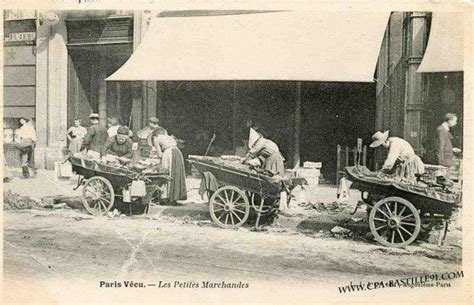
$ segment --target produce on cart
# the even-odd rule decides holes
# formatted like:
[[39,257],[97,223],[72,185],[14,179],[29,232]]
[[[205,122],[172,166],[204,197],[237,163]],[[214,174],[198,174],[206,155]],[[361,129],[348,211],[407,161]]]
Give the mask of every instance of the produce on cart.
[[[284,194],[287,198],[285,204],[288,204],[290,191],[298,185],[308,184],[304,178],[296,177],[292,178],[277,176],[273,176],[265,170],[258,168],[254,168],[248,165],[241,164],[241,158],[234,156],[211,157],[199,156],[189,156],[189,161],[203,177],[203,184],[207,186],[207,191],[209,199],[209,209],[212,220],[221,227],[225,228],[242,226],[248,219],[252,211],[257,215],[255,226],[258,227],[261,216],[272,215],[277,211],[280,204],[281,194]],[[215,183],[208,183],[210,178]]]
[[347,178],[354,183],[353,186],[362,192],[362,200],[367,206],[368,221],[372,235],[380,244],[391,247],[405,247],[415,241],[421,232],[430,230],[435,224],[442,223],[444,227],[444,233],[440,235],[439,244],[446,236],[448,225],[448,221],[454,209],[461,206],[462,194],[460,188],[433,183],[426,183],[421,180],[417,183],[412,183],[388,177],[382,177],[363,166],[345,167]]
[[154,159],[148,159],[134,160],[119,158],[108,155],[101,158],[92,158],[84,154],[78,153],[68,158],[72,165],[73,171],[79,176],[77,188],[83,184],[82,194],[84,206],[88,212],[94,215],[105,215],[115,207],[126,213],[140,213],[147,212],[150,201],[159,188],[170,179],[166,173],[160,172],[160,165],[158,160]]

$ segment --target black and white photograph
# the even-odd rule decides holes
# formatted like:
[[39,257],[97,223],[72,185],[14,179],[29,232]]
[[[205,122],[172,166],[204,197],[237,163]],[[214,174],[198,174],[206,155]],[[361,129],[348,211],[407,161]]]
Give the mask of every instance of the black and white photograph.
[[3,304],[232,304],[423,303],[468,304],[472,301],[472,210],[469,206],[470,121],[469,117],[472,44],[472,7],[466,2],[418,2],[406,7],[372,2],[255,2],[193,1],[174,4],[162,1],[122,1],[76,0],[36,2],[27,6],[5,1],[3,16],[2,110],[3,126]]

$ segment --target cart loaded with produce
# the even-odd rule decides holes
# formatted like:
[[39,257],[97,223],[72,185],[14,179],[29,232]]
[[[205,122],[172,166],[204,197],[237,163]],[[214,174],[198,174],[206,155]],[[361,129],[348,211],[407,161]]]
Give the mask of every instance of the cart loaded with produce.
[[109,156],[101,158],[94,158],[80,153],[68,158],[73,170],[79,177],[76,189],[82,186],[82,199],[84,206],[88,212],[94,215],[105,215],[114,208],[116,208],[126,214],[139,214],[148,212],[149,203],[154,196],[159,199],[160,189],[170,179],[167,173],[160,172],[161,167],[158,159],[149,159],[133,160]]

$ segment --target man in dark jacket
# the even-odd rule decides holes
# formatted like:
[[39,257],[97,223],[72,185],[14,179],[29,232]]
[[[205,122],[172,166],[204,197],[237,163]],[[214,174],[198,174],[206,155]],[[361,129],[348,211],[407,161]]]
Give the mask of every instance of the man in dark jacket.
[[98,153],[103,153],[106,141],[107,141],[108,137],[107,129],[104,126],[100,125],[99,115],[93,112],[89,117],[92,124],[88,129],[82,144],[81,151],[86,150],[92,150]]
[[132,145],[133,145],[132,141],[129,136],[129,129],[125,126],[120,126],[117,131],[117,135],[115,135],[109,138],[108,139],[105,145],[105,149],[104,154],[109,154],[114,155],[120,157],[131,159],[133,154],[132,149]]
[[445,121],[437,128],[435,142],[435,154],[437,161],[438,165],[449,167],[454,166],[454,152],[460,152],[460,148],[453,148],[452,141],[453,137],[449,129],[457,125],[457,118],[456,114],[450,113],[445,115]]

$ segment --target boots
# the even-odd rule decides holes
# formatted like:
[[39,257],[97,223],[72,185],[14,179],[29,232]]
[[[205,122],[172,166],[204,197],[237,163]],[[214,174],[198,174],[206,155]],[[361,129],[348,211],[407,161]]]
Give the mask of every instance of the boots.
[[22,168],[23,178],[26,179],[30,178],[30,175],[28,166],[23,166]]

